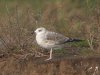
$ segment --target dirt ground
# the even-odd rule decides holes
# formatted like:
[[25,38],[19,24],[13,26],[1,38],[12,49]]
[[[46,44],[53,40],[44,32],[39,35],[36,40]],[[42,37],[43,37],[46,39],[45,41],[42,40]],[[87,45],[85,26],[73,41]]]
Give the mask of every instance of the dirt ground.
[[37,57],[37,58],[33,56],[28,56],[27,58],[23,58],[22,56],[11,55],[13,56],[4,56],[0,57],[0,75],[100,75],[100,57],[97,56],[93,57],[84,57],[80,56],[82,57],[77,56],[67,57],[66,56],[60,57],[56,57],[51,60],[47,61],[44,60],[48,57]]

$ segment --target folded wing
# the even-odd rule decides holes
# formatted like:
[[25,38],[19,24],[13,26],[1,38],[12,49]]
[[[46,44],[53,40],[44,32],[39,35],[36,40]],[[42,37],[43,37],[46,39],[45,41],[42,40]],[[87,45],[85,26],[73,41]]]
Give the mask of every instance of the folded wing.
[[63,44],[69,42],[78,42],[83,40],[78,39],[70,38],[60,34],[53,32],[47,32],[46,35],[46,39],[49,41],[54,41],[56,45],[57,44]]
[[57,33],[53,32],[47,32],[46,35],[46,39],[50,41],[54,41],[56,45],[57,44],[61,44],[66,43],[64,42],[69,40],[69,38]]

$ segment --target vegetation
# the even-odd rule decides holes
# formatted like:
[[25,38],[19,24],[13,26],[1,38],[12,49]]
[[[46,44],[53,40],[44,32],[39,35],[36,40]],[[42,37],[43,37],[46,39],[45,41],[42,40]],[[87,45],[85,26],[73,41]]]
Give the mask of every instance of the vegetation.
[[[31,32],[37,28],[42,26],[45,27],[50,30],[55,31],[56,31],[63,34],[63,35],[75,38],[79,38],[85,40],[84,42],[76,43],[72,43],[70,44],[72,48],[76,47],[76,49],[79,48],[80,50],[79,52],[84,55],[93,54],[94,56],[94,53],[100,53],[100,1],[98,0],[0,0],[0,54],[18,54],[16,53],[26,54],[30,53],[35,54],[37,53],[41,55],[42,54],[38,52],[42,50],[34,43],[34,41],[35,35],[31,35]],[[66,51],[66,50],[67,49],[63,50]],[[64,53],[63,51],[62,53]]]

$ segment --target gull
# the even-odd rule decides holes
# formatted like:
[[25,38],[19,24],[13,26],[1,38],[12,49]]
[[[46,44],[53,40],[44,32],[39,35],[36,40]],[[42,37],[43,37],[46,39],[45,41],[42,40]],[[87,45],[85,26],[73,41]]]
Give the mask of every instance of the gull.
[[58,49],[63,47],[65,43],[70,42],[72,42],[77,41],[75,42],[82,41],[80,39],[76,39],[70,38],[58,33],[50,31],[43,27],[39,27],[41,28],[38,28],[34,31],[36,35],[36,40],[37,44],[43,48],[48,49],[50,49],[50,54],[48,59],[45,60],[49,60],[52,59],[52,55],[53,49]]

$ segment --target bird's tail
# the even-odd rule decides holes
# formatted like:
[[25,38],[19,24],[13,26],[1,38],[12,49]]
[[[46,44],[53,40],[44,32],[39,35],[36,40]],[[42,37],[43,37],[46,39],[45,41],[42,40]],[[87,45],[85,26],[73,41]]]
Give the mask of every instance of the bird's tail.
[[69,39],[64,42],[64,43],[71,42],[79,42],[84,40],[79,39],[69,38]]

